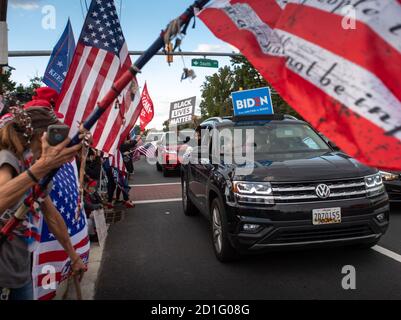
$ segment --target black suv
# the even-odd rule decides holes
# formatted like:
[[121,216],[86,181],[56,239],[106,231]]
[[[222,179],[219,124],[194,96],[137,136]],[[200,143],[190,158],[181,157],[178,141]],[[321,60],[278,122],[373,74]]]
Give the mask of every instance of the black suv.
[[[374,246],[386,231],[389,223],[389,201],[379,172],[360,163],[342,152],[336,151],[307,123],[290,116],[280,115],[271,116],[252,116],[228,118],[212,118],[203,122],[197,130],[197,139],[184,157],[187,161],[182,165],[182,191],[183,207],[185,215],[192,215],[199,211],[211,220],[213,245],[217,258],[221,261],[230,261],[240,253],[258,252],[269,249],[322,246],[346,245],[351,244],[366,247]],[[253,132],[252,149],[254,156],[252,161],[246,164],[236,164],[232,161],[226,162],[223,156],[234,148],[232,141],[220,137],[219,133],[237,130],[243,131],[241,144],[244,152],[250,136],[249,132]],[[253,168],[246,173],[239,170],[245,166]]]

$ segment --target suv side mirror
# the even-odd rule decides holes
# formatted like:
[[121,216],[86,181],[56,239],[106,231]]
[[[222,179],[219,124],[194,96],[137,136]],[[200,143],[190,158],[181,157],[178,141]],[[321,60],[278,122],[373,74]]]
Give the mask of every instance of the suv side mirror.
[[187,136],[184,141],[184,144],[188,143],[191,139],[189,136]]

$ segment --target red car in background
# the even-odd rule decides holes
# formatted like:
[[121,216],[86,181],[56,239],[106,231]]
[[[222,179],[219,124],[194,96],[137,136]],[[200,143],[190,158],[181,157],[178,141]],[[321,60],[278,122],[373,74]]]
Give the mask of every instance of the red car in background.
[[184,154],[187,147],[187,143],[192,139],[194,135],[193,131],[181,131],[177,136],[177,132],[168,132],[164,133],[160,141],[158,141],[157,146],[156,156],[157,160],[156,166],[157,170],[162,172],[165,177],[174,172],[179,172],[182,161],[182,155]]

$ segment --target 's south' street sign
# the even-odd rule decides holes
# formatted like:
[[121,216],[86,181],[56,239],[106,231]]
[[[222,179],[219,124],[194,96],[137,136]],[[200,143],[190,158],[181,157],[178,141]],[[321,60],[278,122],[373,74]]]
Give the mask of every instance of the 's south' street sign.
[[265,115],[274,113],[272,101],[270,88],[266,87],[251,90],[247,90],[235,92],[232,93],[232,98],[235,116],[246,115]]
[[205,59],[192,59],[192,66],[195,67],[201,67],[218,68],[219,66],[219,64],[217,60]]

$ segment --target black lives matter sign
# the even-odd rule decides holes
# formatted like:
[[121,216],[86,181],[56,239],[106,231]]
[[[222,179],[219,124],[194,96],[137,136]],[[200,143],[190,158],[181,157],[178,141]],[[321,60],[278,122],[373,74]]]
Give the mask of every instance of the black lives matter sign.
[[196,97],[193,97],[174,102],[171,103],[170,110],[170,118],[169,116],[170,125],[179,125],[191,122],[194,114],[196,101]]

